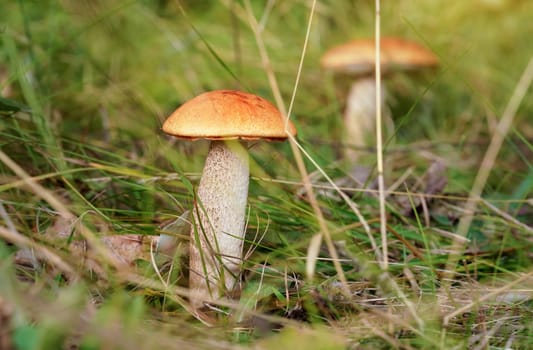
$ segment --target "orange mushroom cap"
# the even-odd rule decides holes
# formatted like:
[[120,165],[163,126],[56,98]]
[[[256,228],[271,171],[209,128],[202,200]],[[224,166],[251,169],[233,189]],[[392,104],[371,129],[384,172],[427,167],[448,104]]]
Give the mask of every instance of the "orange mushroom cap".
[[294,136],[297,131],[290,120],[285,131],[285,119],[274,105],[261,97],[248,93],[232,90],[215,90],[198,95],[181,106],[170,115],[163,124],[162,130],[166,133],[179,138],[190,139],[197,139],[201,138],[213,140],[232,139],[254,140],[258,139],[277,140],[284,140],[288,137],[287,132]]

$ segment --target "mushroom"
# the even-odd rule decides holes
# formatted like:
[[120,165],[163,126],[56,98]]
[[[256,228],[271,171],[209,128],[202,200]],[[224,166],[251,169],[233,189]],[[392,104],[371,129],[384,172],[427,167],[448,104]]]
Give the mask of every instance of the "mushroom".
[[[376,94],[375,78],[373,74],[375,70],[375,39],[359,39],[332,48],[325,53],[321,60],[322,67],[335,73],[348,74],[356,78],[352,84],[346,103],[344,115],[344,125],[345,131],[344,136],[354,148],[346,148],[345,157],[353,163],[360,155],[357,148],[361,148],[369,145],[375,134]],[[380,62],[383,74],[389,73],[396,70],[411,71],[438,66],[438,59],[431,51],[416,43],[398,38],[381,38]],[[384,119],[387,125],[394,125],[389,114],[384,113]],[[385,92],[382,88],[381,95],[381,104],[384,105]]]
[[273,141],[287,140],[288,134],[295,135],[296,131],[292,122],[285,123],[284,117],[271,103],[260,97],[244,92],[229,90],[218,90],[201,94],[182,105],[167,118],[162,128],[165,133],[187,140],[206,139],[211,140],[210,146],[194,202],[189,264],[190,273],[189,282],[191,304],[197,309],[210,297],[215,299],[236,288],[240,272],[245,230],[245,217],[249,180],[249,165],[247,147],[247,141],[263,139]]

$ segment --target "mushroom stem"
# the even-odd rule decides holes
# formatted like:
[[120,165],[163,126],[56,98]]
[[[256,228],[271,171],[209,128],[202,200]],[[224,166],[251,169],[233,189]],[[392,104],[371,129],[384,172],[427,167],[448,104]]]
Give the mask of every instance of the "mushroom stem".
[[[374,146],[376,130],[376,101],[376,86],[374,77],[366,77],[368,78],[358,79],[352,85],[346,103],[346,107],[344,115],[344,124],[345,128],[344,137],[349,147],[345,148],[345,158],[353,165],[360,156],[363,149]],[[384,118],[389,130],[392,129],[394,124],[390,115],[389,111],[384,108],[385,91],[382,86],[381,97],[381,101]]]
[[196,307],[200,307],[203,301],[209,298],[218,298],[226,291],[231,291],[235,287],[240,270],[244,238],[245,215],[249,181],[249,163],[247,149],[237,140],[225,141],[212,141],[197,192],[194,211],[194,224],[191,230],[190,261],[190,275],[189,284],[191,292],[191,304]]

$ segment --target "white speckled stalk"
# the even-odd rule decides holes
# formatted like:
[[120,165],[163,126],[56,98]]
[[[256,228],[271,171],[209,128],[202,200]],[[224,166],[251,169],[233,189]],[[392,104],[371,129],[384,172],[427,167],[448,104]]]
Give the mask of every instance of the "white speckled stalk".
[[[352,84],[347,100],[344,116],[345,137],[345,141],[350,147],[345,148],[345,158],[352,163],[356,163],[356,161],[362,153],[362,149],[369,147],[375,147],[376,124],[375,120],[376,114],[376,86],[374,77],[359,79]],[[381,92],[382,100],[382,109],[385,122],[389,127],[393,123],[390,115],[384,107],[385,92],[383,87]]]
[[210,296],[215,299],[221,296],[224,292],[233,290],[240,272],[244,238],[245,217],[249,180],[249,163],[247,151],[239,141],[212,141],[198,189],[194,211],[194,223],[191,233],[190,262],[190,275],[189,284],[191,292],[191,304],[195,307],[201,307],[203,301]]

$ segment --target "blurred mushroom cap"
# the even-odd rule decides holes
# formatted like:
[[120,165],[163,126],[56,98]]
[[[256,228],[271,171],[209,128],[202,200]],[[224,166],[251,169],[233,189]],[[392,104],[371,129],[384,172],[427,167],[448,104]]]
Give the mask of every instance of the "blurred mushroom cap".
[[[380,60],[383,71],[400,70],[414,70],[423,68],[436,67],[438,64],[438,57],[431,51],[417,43],[399,38],[385,37],[380,39]],[[322,67],[326,69],[341,73],[362,74],[360,75],[368,74],[374,71],[375,59],[375,39],[358,39],[332,48],[325,53],[321,60]]]

